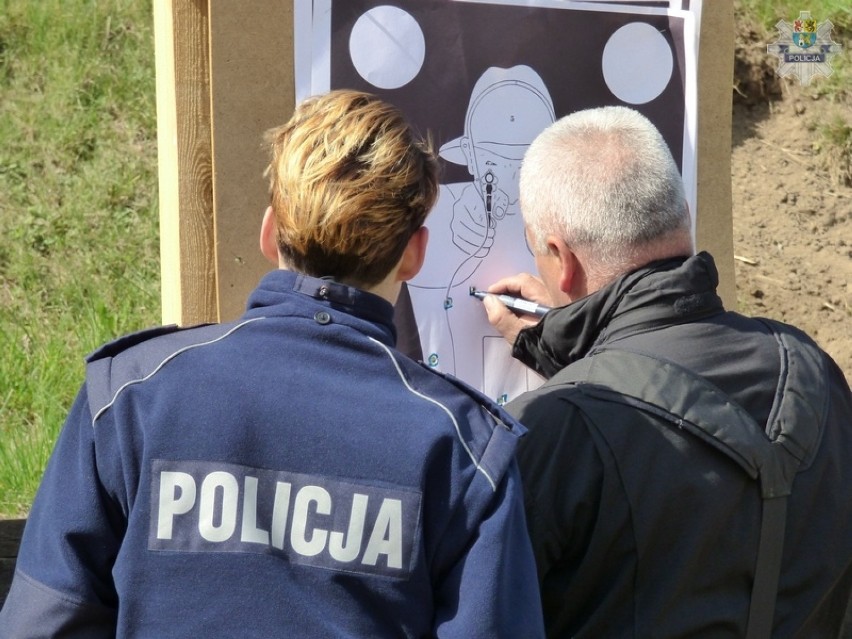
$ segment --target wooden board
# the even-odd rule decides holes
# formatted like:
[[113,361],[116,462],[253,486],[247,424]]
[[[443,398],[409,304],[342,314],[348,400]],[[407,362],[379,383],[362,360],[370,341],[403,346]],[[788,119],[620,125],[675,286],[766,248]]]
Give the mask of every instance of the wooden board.
[[249,11],[243,3],[218,0],[210,4],[211,62],[211,93],[213,133],[213,184],[218,305],[219,317],[224,320],[237,318],[244,310],[246,298],[263,274],[274,266],[263,259],[259,251],[259,231],[263,213],[269,202],[267,182],[262,176],[268,161],[261,148],[263,132],[290,119],[294,108],[293,47],[293,2],[278,0],[254,0]]
[[0,520],[0,609],[5,600],[10,587],[15,568],[17,554],[26,521],[22,519],[15,520]]

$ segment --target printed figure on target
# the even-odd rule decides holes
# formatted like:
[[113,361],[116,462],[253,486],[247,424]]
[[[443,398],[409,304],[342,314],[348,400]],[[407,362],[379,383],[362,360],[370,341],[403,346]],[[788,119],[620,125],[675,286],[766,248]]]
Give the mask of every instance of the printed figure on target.
[[[538,73],[528,66],[518,65],[507,69],[492,66],[484,72],[473,87],[465,119],[463,135],[440,146],[440,156],[449,162],[467,166],[472,179],[468,182],[442,185],[438,203],[427,220],[430,233],[430,249],[422,273],[408,284],[420,334],[424,358],[431,366],[466,379],[482,379],[486,395],[493,388],[499,400],[505,393],[496,391],[509,387],[521,392],[529,387],[528,372],[504,352],[509,349],[489,326],[481,310],[466,308],[482,303],[468,295],[469,286],[486,286],[506,273],[535,269],[532,254],[526,245],[519,205],[518,180],[521,161],[531,141],[555,119],[553,103],[547,88]],[[458,337],[483,334],[473,345]]]

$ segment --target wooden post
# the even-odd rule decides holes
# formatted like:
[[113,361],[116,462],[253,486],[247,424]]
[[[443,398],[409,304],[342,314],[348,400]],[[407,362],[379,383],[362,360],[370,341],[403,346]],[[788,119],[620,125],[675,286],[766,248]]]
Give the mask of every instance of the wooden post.
[[719,293],[728,308],[736,309],[736,292],[733,251],[731,166],[732,98],[734,55],[734,29],[733,0],[705,0],[701,22],[698,69],[697,154],[697,203],[696,242],[698,250],[706,250],[714,255],[720,276]]
[[161,261],[162,314],[164,323],[192,324],[218,320],[212,189],[212,142],[210,114],[209,23],[207,0],[154,0],[157,94],[158,149]]

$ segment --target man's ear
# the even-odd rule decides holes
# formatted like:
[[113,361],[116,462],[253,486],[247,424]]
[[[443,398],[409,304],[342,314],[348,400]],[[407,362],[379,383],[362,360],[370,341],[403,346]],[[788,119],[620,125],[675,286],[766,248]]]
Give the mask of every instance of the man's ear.
[[428,229],[424,226],[418,229],[411,237],[403,253],[397,273],[396,279],[401,282],[405,282],[411,280],[418,274],[422,267],[425,260],[428,241]]
[[279,259],[277,238],[276,219],[271,205],[266,210],[263,217],[260,233],[260,249],[262,254],[272,263],[277,267],[279,264]]
[[577,256],[562,239],[554,235],[549,235],[546,239],[547,250],[558,259],[558,266],[557,283],[560,291],[569,297],[572,301],[585,295],[585,276],[582,265]]

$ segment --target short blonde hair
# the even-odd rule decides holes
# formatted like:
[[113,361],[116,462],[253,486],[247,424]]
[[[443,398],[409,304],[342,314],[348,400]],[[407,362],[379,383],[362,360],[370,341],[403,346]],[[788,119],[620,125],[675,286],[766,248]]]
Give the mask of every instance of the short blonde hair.
[[398,262],[410,238],[424,223],[437,198],[438,190],[438,160],[431,142],[419,139],[397,109],[372,95],[355,91],[340,90],[306,100],[299,105],[288,123],[267,132],[265,139],[270,148],[271,160],[266,173],[270,181],[271,203],[276,217],[278,249],[292,269],[314,276],[327,276],[363,287],[380,283]]

